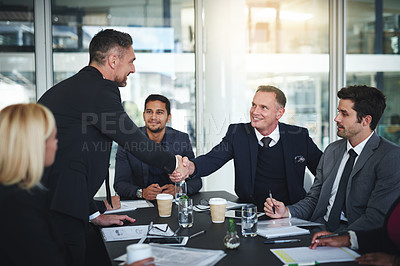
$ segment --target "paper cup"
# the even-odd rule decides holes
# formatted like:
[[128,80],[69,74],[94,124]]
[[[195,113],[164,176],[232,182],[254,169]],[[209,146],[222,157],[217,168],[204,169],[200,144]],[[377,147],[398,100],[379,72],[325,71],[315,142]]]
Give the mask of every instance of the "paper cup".
[[173,196],[169,194],[161,193],[162,194],[158,194],[156,198],[157,200],[157,204],[160,218],[161,217],[170,217],[171,215],[172,206]]
[[126,259],[127,264],[130,264],[135,262],[141,260],[151,257],[152,257],[152,250],[150,245],[148,244],[132,244],[128,246],[127,245],[126,251],[127,249],[127,261]]
[[226,204],[226,200],[222,198],[211,198],[209,201],[210,208],[211,214],[211,218],[213,223],[223,223],[225,220]]

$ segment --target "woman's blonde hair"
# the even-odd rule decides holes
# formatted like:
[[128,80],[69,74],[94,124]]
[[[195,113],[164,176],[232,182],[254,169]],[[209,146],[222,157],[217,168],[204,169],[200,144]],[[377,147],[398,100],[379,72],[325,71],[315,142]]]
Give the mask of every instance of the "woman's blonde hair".
[[21,188],[28,189],[38,184],[42,176],[44,167],[45,159],[46,140],[47,140],[55,128],[55,119],[51,112],[45,107],[39,104],[31,103],[27,104],[17,104],[8,106],[0,111],[0,184],[7,185],[18,184]]

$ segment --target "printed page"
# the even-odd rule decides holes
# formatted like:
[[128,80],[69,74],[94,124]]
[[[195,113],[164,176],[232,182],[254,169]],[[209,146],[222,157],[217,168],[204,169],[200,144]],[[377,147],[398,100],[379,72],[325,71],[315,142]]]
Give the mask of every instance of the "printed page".
[[168,227],[168,224],[154,224],[152,229],[148,232],[149,225],[145,225],[131,226],[133,225],[126,226],[114,227],[102,228],[101,230],[103,237],[106,242],[111,241],[118,241],[125,240],[140,239],[148,234],[150,235],[167,236],[172,236],[174,232]]
[[258,227],[257,232],[258,235],[268,238],[274,238],[299,235],[309,234],[310,232],[309,230],[300,228],[295,226],[287,226],[289,227],[285,227],[271,228],[265,229]]
[[118,213],[119,212],[130,211],[134,210],[138,208],[142,208],[153,207],[155,206],[150,202],[146,200],[128,200],[124,201],[121,201],[121,208],[119,209],[106,211],[104,214]]
[[282,262],[286,264],[297,263],[311,264],[322,263],[335,262],[354,261],[355,258],[359,256],[359,254],[352,250],[346,247],[341,248],[333,247],[318,247],[314,250],[307,247],[297,247],[295,248],[271,249],[271,252],[277,256]]

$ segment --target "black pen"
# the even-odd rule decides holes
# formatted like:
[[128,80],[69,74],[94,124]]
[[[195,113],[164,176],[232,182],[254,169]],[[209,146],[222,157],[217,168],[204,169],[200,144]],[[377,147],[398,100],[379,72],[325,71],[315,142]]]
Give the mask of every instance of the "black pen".
[[203,230],[198,232],[194,234],[193,233],[190,237],[189,235],[189,238],[192,238],[199,235],[206,233],[206,230]]
[[322,239],[331,237],[335,237],[339,236],[348,235],[348,234],[347,230],[346,232],[342,232],[326,235],[322,235],[316,238],[317,239]]
[[[272,194],[270,189],[269,192],[269,196],[272,204],[273,204],[272,199]],[[275,215],[276,213],[274,205],[272,206],[273,212]]]
[[290,243],[299,242],[302,240],[298,239],[289,239],[285,240],[274,240],[264,241],[264,244],[270,244],[285,243]]

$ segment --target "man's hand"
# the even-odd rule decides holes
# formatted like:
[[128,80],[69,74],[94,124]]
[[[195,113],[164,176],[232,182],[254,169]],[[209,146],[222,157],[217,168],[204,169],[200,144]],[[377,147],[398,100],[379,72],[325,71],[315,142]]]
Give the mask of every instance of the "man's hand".
[[102,226],[118,225],[122,226],[123,225],[123,221],[126,220],[132,223],[136,221],[136,220],[126,215],[106,215],[102,214],[100,215],[94,219],[91,220],[91,222],[97,225]]
[[189,159],[186,157],[182,158],[180,155],[176,155],[176,157],[178,161],[178,166],[172,174],[170,174],[170,178],[172,182],[176,183],[182,181],[188,177],[189,175]]
[[172,184],[167,184],[161,187],[162,193],[165,193],[170,194],[174,196],[175,194],[175,186]]
[[326,231],[322,231],[314,234],[311,242],[310,249],[314,249],[318,246],[325,246],[338,247],[349,246],[351,245],[350,240],[350,236],[348,235],[337,236],[325,238],[317,239],[320,236],[333,234],[333,233]]
[[112,210],[119,209],[121,206],[120,197],[117,195],[114,196],[112,196],[111,199],[113,207],[112,208],[110,204],[109,204],[107,200],[104,200],[104,204],[105,204],[107,210]]
[[144,259],[143,260],[137,261],[133,263],[128,265],[126,262],[124,265],[125,266],[152,266],[156,265],[154,263],[154,258],[152,257]]
[[147,200],[154,200],[158,194],[162,193],[162,190],[158,184],[152,184],[142,190],[142,197]]
[[392,255],[384,253],[367,253],[355,259],[355,261],[359,263],[359,264],[376,265],[386,266],[396,265],[394,264],[395,260],[395,255]]
[[[266,215],[272,218],[282,218],[289,217],[289,211],[288,209],[283,202],[278,201],[272,198],[272,202],[270,198],[266,198],[266,202],[264,204],[264,210]],[[275,208],[275,212],[274,214],[273,207]]]

